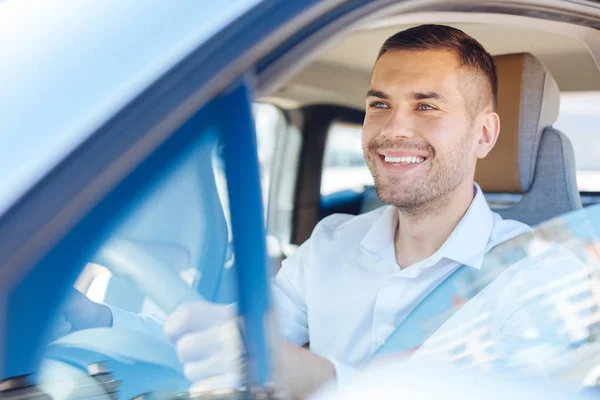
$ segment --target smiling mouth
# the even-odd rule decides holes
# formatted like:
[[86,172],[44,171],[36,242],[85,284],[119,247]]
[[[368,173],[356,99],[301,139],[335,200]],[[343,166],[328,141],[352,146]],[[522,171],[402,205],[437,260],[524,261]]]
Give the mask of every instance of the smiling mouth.
[[409,166],[421,164],[423,162],[428,158],[420,156],[414,156],[396,157],[380,155],[380,158],[385,164],[395,166]]

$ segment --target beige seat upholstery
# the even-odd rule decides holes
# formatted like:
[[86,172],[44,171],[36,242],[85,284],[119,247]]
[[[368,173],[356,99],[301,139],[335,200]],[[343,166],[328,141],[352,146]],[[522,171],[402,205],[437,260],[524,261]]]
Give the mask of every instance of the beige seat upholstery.
[[518,220],[533,226],[550,218],[582,207],[575,175],[575,161],[572,146],[564,134],[552,128],[552,124],[558,118],[560,92],[555,81],[540,61],[529,53],[495,56],[499,79],[498,110],[501,121],[501,130],[497,144],[489,155],[478,163],[475,179],[486,193],[514,193],[523,195],[519,202],[508,208],[497,210],[503,217]]

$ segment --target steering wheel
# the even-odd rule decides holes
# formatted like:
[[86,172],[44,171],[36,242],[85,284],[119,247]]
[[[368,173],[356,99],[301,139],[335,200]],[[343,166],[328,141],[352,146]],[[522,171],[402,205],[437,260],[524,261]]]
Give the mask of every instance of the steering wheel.
[[121,238],[113,237],[106,243],[94,257],[92,261],[109,269],[115,275],[123,278],[134,284],[138,289],[155,303],[167,314],[171,313],[181,304],[185,302],[202,300],[201,296],[174,273],[171,268],[150,254],[146,250],[130,241]]
[[[158,378],[163,378],[168,371],[177,375],[171,377],[171,381],[177,381],[178,391],[182,382],[188,383],[183,377],[181,364],[177,360],[175,349],[170,344],[144,332],[109,328],[98,328],[74,332],[59,339],[49,345],[46,354],[46,358],[74,365],[86,372],[89,365],[101,361],[109,361],[109,371],[113,368],[128,370],[127,375],[131,374],[132,366],[137,369],[145,369],[139,365],[146,367],[145,375],[158,374]],[[113,237],[106,243],[94,257],[92,261],[106,267],[115,275],[126,279],[137,287],[144,294],[158,305],[168,315],[178,306],[184,302],[202,300],[201,296],[186,284],[166,265],[139,246],[125,239]],[[136,395],[134,388],[130,388],[130,394]],[[132,371],[138,376],[140,371]],[[123,383],[128,383],[126,378]],[[149,391],[146,387],[143,391]]]

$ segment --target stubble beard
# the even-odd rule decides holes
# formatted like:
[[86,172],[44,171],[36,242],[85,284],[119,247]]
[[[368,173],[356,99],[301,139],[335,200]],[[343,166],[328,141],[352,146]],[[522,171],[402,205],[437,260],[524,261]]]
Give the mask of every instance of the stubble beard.
[[[437,213],[446,206],[448,198],[464,181],[469,171],[468,158],[470,144],[473,134],[470,129],[464,135],[460,142],[444,155],[443,159],[436,158],[437,154],[428,144],[427,149],[429,155],[426,161],[429,168],[421,173],[422,179],[401,192],[397,189],[401,182],[402,178],[394,177],[379,177],[376,166],[378,154],[377,150],[382,148],[391,149],[410,149],[410,146],[402,146],[400,141],[388,147],[389,143],[384,143],[372,141],[369,145],[366,158],[370,171],[374,178],[377,195],[383,203],[397,207],[402,214],[417,217]],[[420,149],[425,150],[422,145]]]

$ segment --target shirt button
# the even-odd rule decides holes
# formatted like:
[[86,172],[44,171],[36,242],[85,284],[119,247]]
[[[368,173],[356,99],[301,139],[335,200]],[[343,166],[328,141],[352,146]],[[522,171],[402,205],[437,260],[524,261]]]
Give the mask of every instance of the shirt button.
[[382,336],[378,336],[376,339],[376,342],[378,346],[382,346],[385,342],[385,340]]

